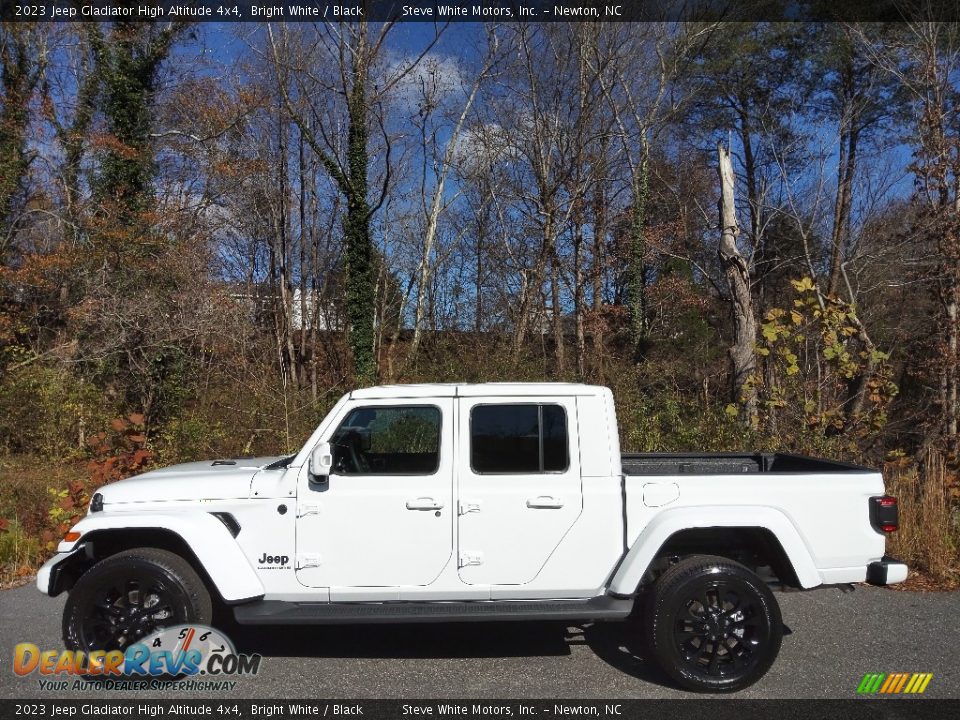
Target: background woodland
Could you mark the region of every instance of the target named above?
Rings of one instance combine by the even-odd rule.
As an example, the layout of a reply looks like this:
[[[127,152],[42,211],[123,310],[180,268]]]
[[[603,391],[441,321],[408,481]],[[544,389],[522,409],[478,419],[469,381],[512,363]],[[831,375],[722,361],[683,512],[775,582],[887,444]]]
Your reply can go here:
[[[917,569],[920,585],[957,585],[960,244],[960,26],[947,23],[498,24],[441,26],[377,24],[203,25],[112,23],[0,25],[0,561],[5,579],[29,574],[98,485],[158,465],[211,457],[294,452],[341,393],[373,383],[557,380],[608,384],[615,392],[625,451],[762,450],[811,453],[883,467],[890,491],[901,498],[902,528],[892,549]],[[721,222],[718,165],[729,150],[734,211]]]

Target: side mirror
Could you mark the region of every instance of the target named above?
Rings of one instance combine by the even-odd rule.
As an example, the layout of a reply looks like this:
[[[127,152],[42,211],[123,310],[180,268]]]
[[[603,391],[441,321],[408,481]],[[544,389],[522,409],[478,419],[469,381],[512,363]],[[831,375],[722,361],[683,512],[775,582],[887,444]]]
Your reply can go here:
[[[329,443],[323,442],[315,446],[309,457],[309,472],[312,479],[316,478],[320,482],[326,482],[330,474],[332,467],[332,451]]]

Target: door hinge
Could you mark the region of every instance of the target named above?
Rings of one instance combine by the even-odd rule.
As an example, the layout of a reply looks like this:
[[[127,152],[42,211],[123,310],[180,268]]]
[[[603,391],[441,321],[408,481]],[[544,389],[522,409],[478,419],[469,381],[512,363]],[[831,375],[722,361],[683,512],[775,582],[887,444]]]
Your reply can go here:
[[[320,514],[320,506],[315,504],[306,504],[300,506],[298,510],[298,517],[302,517],[313,514]]]
[[[469,513],[480,512],[481,510],[481,502],[477,501],[477,502],[460,501],[459,503],[458,512],[461,516]]]
[[[461,568],[469,566],[480,566],[483,562],[483,553],[461,553],[459,557],[459,567]]]
[[[317,553],[304,553],[297,556],[297,564],[296,569],[298,570],[308,568],[321,567],[321,555]]]

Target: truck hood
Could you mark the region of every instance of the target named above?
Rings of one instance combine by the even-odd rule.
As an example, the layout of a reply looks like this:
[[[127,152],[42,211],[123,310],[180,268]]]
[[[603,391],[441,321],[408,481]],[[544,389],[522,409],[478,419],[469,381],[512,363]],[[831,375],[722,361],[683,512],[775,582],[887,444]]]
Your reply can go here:
[[[104,505],[127,503],[184,500],[215,500],[245,498],[249,496],[251,480],[261,469],[283,458],[281,456],[271,457],[245,458],[187,463],[154,470],[113,483],[98,490],[103,497]]]

